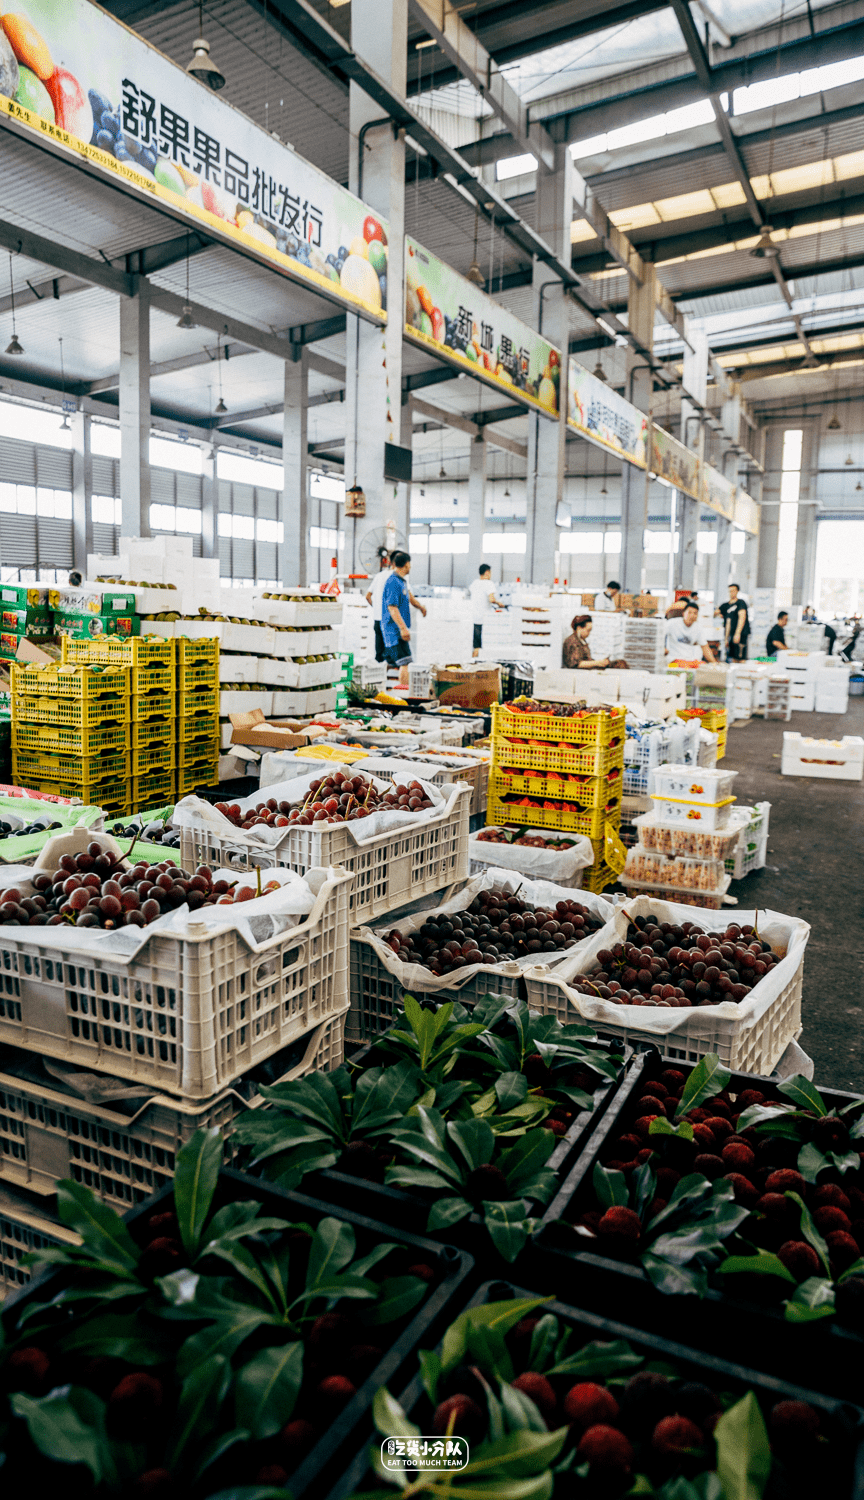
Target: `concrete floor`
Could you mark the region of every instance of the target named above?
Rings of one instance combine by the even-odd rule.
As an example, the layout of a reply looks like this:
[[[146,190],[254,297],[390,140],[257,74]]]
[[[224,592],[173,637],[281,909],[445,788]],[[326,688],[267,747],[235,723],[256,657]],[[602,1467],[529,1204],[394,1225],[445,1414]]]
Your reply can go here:
[[[864,1093],[864,783],[780,776],[783,732],[789,730],[820,737],[864,736],[864,698],[850,698],[846,715],[794,713],[788,724],[756,718],[729,731],[725,765],[739,772],[734,789],[738,802],[771,802],[767,866],[729,887],[742,908],[760,907],[801,917],[812,926],[804,963],[802,1048],[815,1060],[815,1082]]]

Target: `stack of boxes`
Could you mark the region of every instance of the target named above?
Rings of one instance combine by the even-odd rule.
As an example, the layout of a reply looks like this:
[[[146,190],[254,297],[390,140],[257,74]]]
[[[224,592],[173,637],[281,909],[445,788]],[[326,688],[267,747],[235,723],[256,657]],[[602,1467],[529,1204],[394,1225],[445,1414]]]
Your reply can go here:
[[[653,811],[636,820],[640,842],[628,851],[626,867],[619,881],[630,894],[651,896],[715,910],[720,908],[732,877],[726,873],[725,859],[734,856],[742,828],[749,822],[749,813],[733,814],[734,797],[732,791],[735,772],[712,770],[683,765],[666,765],[655,768],[651,774]]]
[[[630,669],[658,673],[665,671],[665,646],[666,624],[665,618],[644,618],[626,617],[625,622],[623,655]]]
[[[755,589],[748,603],[748,611],[752,639],[750,649],[757,657],[764,654],[768,632],[776,622],[777,612],[780,607],[777,597],[777,589]]]
[[[815,698],[816,680],[825,658],[822,652],[808,653],[789,651],[779,651],[777,655],[777,665],[790,680],[790,701],[792,710],[796,712],[812,712],[815,708]]]
[[[105,587],[91,583],[86,583],[77,588],[50,589],[48,594],[50,606],[53,612],[53,630],[56,635],[76,641],[86,641],[105,636],[133,637],[140,634],[140,616],[137,610],[135,590],[122,587]]]
[[[11,670],[12,775],[15,784],[66,798],[78,798],[86,805],[98,805],[118,817],[130,812],[130,675],[127,663],[101,664],[82,662],[76,666],[13,664]]]
[[[22,639],[29,639],[39,646],[54,635],[54,626],[46,588],[9,584],[3,584],[0,589],[0,659],[15,660]]]
[[[168,644],[175,648],[177,757],[176,762],[176,795],[178,799],[199,788],[215,786],[219,778],[220,727],[219,722],[220,684],[220,648],[218,640],[212,637],[191,638],[179,637]]]
[[[583,888],[599,892],[616,879],[606,862],[605,836],[608,829],[617,835],[620,828],[626,711],[622,705],[568,717],[545,712],[532,714],[511,711],[506,705],[492,705],[492,759],[488,788],[487,825],[540,828],[584,835],[592,841],[593,864],[583,875]]]
[[[706,709],[701,707],[692,706],[677,711],[679,717],[686,721],[698,719],[701,727],[713,734],[717,734],[717,760],[721,759],[725,754],[727,735],[727,712],[725,708]]]
[[[848,708],[850,665],[833,656],[823,656],[821,668],[816,674],[815,685],[815,711],[821,713],[845,713]]]

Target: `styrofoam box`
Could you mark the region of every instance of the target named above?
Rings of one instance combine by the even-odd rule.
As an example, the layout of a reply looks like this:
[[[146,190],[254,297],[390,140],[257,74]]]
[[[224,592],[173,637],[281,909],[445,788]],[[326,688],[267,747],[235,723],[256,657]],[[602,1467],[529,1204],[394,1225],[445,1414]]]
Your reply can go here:
[[[179,590],[164,588],[134,588],[136,613],[147,614],[179,609],[179,602],[182,596]]]
[[[158,636],[165,639],[173,639],[177,633],[177,626],[183,622],[177,621],[164,621],[148,620],[142,622],[142,634]]]
[[[294,715],[305,716],[333,712],[336,704],[337,690],[334,688],[292,692],[275,689],[272,694],[272,714],[275,719],[286,715]]]
[[[280,658],[290,658],[326,653],[338,653],[340,649],[339,642],[339,630],[330,628],[298,631],[276,630],[273,655]]]
[[[344,1013],[348,1006],[348,910],[352,876],[344,870],[311,867],[304,875],[316,899],[307,919],[251,946],[238,928],[190,920],[183,933],[151,931],[131,959],[111,948],[87,953],[61,937],[41,939],[41,929],[6,928],[0,936],[0,959],[4,972],[16,975],[15,996],[4,996],[0,1010],[0,1040],[78,1065],[195,1099],[206,1099],[328,1018]]]
[[[129,554],[125,552],[114,555],[106,554],[87,554],[87,580],[94,580],[98,577],[105,576],[121,580],[128,576],[129,570]]]
[[[687,802],[668,799],[652,794],[655,815],[658,822],[698,826],[709,831],[724,828],[728,823],[732,804],[732,799],[717,804]]]
[[[220,714],[223,718],[228,715],[249,712],[259,707],[267,718],[273,715],[273,692],[262,689],[245,692],[228,688],[220,690]]]
[[[329,601],[328,596],[322,596],[320,602],[303,602],[314,590],[289,590],[285,589],[280,592],[298,595],[297,601],[288,601],[262,598],[259,592],[257,599],[257,614],[273,625],[294,626],[315,626],[337,628],[342,621],[342,604],[337,600]]]
[[[781,774],[826,779],[861,781],[864,776],[864,738],[845,735],[841,740],[818,739],[804,736],[795,732],[784,732],[781,766]]]
[[[267,658],[258,658],[258,680],[271,687],[283,686],[303,691],[328,686],[338,679],[341,671],[341,665],[338,659],[322,662],[299,663],[286,660],[280,664],[285,670],[274,677],[271,669],[278,664]]]
[[[120,549],[128,554],[131,560],[137,555],[155,555],[168,558],[173,557],[185,557],[191,559],[193,555],[192,535],[159,534],[146,537],[132,537],[120,536]]]
[[[196,620],[185,620],[177,623],[182,634],[194,639],[206,637],[217,637],[221,650],[264,654],[274,654],[275,632],[267,625],[234,625],[230,621]]]
[[[665,764],[653,768],[651,775],[651,790],[659,796],[684,802],[717,804],[733,796],[733,785],[737,772],[723,768],[704,770],[685,765]]]
[[[219,676],[220,682],[258,683],[259,658],[255,656],[220,652],[219,661]]]
[[[777,665],[785,672],[796,674],[805,673],[809,678],[822,670],[823,664],[826,658],[823,652],[807,652],[777,651]]]

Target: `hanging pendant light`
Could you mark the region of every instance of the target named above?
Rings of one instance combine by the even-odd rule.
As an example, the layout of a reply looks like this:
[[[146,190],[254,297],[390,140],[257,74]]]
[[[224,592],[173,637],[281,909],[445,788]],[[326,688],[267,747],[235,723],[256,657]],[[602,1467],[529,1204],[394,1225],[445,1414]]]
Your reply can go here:
[[[187,73],[208,86],[214,92],[223,88],[226,80],[220,69],[211,59],[209,43],[203,38],[203,0],[199,0],[199,35],[193,42],[193,56],[186,69]]]
[[[60,354],[61,376],[63,408],[64,413],[61,428],[62,431],[71,431],[71,425],[66,408],[65,375],[65,367],[63,353],[63,337],[58,338]]]
[[[467,274],[467,279],[473,284],[481,288],[485,288],[485,279],[479,266],[477,250],[479,209],[475,209],[474,245],[472,261]]]
[[[845,462],[845,466],[852,466],[854,462],[851,453],[847,455]]]
[[[222,388],[221,361],[221,332],[217,336],[217,360],[219,384],[219,399],[214,412],[218,415],[227,414],[228,409],[225,404],[223,399]]]
[[[21,356],[26,352],[17,337],[14,298],[13,258],[10,251],[9,259],[10,263],[10,301],[12,317],[12,338],[5,351],[8,356]]]
[[[593,372],[593,376],[604,383],[608,383],[606,375],[599,356]]]
[[[771,239],[772,225],[765,224],[762,228],[757,246],[751,249],[749,253],[752,258],[779,258],[780,251]]]
[[[835,412],[827,424],[827,430],[832,431],[840,430],[841,425],[837,416]]]
[[[193,330],[196,326],[193,318],[189,287],[189,235],[187,231],[186,262],[186,291],[185,302],[176,326],[185,330]]]

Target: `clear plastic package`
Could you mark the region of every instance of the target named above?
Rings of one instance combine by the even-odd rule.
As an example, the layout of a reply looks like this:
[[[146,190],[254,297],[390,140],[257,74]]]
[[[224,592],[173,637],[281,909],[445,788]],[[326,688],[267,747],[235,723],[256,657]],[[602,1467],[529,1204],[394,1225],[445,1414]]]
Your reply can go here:
[[[723,884],[726,872],[723,861],[718,859],[702,859],[681,855],[670,855],[649,850],[639,844],[628,851],[624,875],[629,879],[641,882],[658,882],[666,886],[691,892],[696,891],[716,892]]]
[[[662,821],[654,810],[632,820],[639,839],[645,849],[664,854],[684,855],[703,859],[724,860],[733,856],[742,830],[748,823],[750,810],[736,806],[732,811],[726,826],[716,831],[708,831],[698,823],[671,823]]]
[[[663,764],[654,768],[652,775],[652,792],[657,796],[690,803],[718,804],[733,797],[733,782],[738,772],[719,768],[696,768],[686,765]]]

